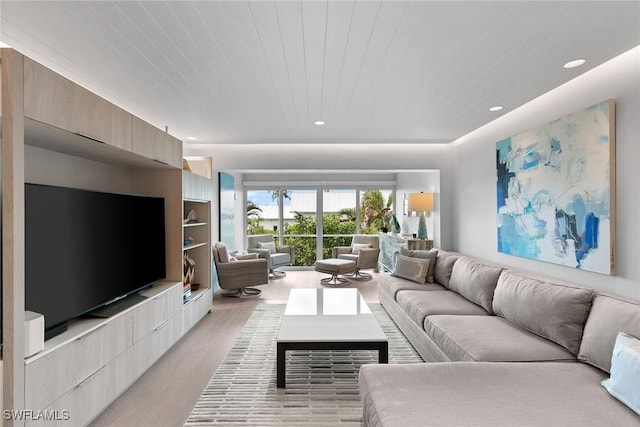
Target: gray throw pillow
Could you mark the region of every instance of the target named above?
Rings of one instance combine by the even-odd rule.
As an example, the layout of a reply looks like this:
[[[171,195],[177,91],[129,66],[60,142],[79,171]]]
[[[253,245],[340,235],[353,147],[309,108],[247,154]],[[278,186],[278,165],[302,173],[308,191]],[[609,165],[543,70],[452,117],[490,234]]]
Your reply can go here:
[[[418,283],[424,284],[426,279],[428,269],[431,262],[429,259],[414,258],[401,255],[398,255],[394,268],[391,274],[393,276],[403,278]]]
[[[434,275],[437,255],[438,253],[437,249],[429,250],[410,250],[401,246],[400,251],[400,255],[403,255],[409,257],[425,259],[429,259],[430,261],[428,270],[426,278],[426,282],[430,283],[434,283]]]

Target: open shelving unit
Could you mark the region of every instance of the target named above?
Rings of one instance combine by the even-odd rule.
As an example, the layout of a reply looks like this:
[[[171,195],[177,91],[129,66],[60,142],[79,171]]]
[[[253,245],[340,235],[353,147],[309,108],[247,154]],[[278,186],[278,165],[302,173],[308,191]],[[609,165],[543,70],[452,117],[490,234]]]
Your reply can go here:
[[[189,329],[211,309],[211,302],[213,297],[212,286],[212,272],[211,265],[212,261],[211,244],[211,202],[212,184],[211,179],[182,170],[183,184],[183,239],[182,252],[195,262],[194,275],[190,298],[183,303],[183,333]],[[191,211],[195,212],[196,222],[186,223],[186,219]]]

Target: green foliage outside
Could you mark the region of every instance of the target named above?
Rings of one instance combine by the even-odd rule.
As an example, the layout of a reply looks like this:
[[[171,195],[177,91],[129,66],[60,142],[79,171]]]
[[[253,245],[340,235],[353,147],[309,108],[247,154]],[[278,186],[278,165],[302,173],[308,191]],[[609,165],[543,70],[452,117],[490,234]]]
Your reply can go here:
[[[293,223],[284,225],[284,244],[295,246],[295,266],[312,266],[316,259],[316,216],[305,216],[296,212]],[[344,209],[337,213],[331,213],[323,214],[323,259],[331,258],[331,248],[338,246],[349,246],[351,242],[351,235],[356,234],[356,220],[355,209]],[[368,190],[362,193],[361,203],[360,234],[376,234],[383,226],[387,226],[391,212],[391,208],[393,201],[391,194],[386,201],[379,190]],[[261,211],[253,202],[247,202],[247,235],[266,234],[277,234],[275,230],[263,228],[261,221]],[[310,235],[314,237],[290,237],[290,235]],[[326,235],[349,235],[344,237]]]

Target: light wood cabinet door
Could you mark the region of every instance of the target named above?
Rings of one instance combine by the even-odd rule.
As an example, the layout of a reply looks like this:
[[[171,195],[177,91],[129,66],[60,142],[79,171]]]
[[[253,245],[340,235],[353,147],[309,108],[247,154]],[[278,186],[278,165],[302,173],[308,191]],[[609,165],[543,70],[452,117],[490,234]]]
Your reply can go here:
[[[138,377],[144,373],[175,341],[175,322],[176,318],[171,318],[160,324],[150,333],[134,344],[134,378]]]
[[[83,136],[105,143],[110,144],[112,140],[113,128],[113,115],[112,111],[113,105],[109,102],[90,91],[75,84],[73,88],[72,112],[75,122],[74,132]]]
[[[165,293],[155,296],[151,298],[143,304],[136,308],[134,312],[134,333],[133,331],[134,344],[160,327],[168,321],[170,317],[169,310],[169,295],[166,291]]]
[[[112,105],[112,126],[113,124],[112,136],[110,144],[114,146],[130,152],[133,150],[132,143],[132,134],[133,118],[132,114],[121,108],[115,105]]]
[[[182,142],[169,134],[165,134],[165,146],[163,152],[163,156],[166,163],[172,166],[182,169]]]
[[[182,332],[183,334],[187,332],[205,316],[211,309],[212,294],[210,288],[194,298],[183,306],[183,328]]]
[[[31,59],[24,57],[24,113],[26,117],[75,133],[73,96],[76,84]]]
[[[137,154],[177,168],[182,168],[182,142],[169,134],[134,116],[133,119],[133,130],[132,151]]]
[[[159,160],[159,153],[164,142],[165,136],[164,132],[161,131],[150,124],[139,118],[134,116],[132,126],[132,151],[137,154],[155,160]]]
[[[102,364],[108,363],[113,360],[133,346],[133,311],[129,311],[106,323],[102,332],[103,348],[101,355]]]
[[[25,366],[25,402],[27,408],[45,408],[84,379],[94,374],[103,366],[101,360],[104,326],[82,336],[71,342],[30,363]]]
[[[132,151],[132,115],[92,92],[30,59],[25,57],[24,64],[24,87],[25,101],[24,108],[25,116],[34,120],[120,148]]]
[[[115,397],[127,387],[133,380],[133,350],[128,350],[110,363],[104,366],[83,380],[46,409],[51,414],[56,414],[58,419],[47,421],[47,426],[53,426],[86,425],[113,401]],[[34,421],[26,426],[42,426],[42,421]]]

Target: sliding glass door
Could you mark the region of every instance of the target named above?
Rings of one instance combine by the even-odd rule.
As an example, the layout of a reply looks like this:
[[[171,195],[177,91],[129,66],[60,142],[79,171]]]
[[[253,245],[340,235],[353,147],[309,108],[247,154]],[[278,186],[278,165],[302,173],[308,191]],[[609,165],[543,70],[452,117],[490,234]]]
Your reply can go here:
[[[356,193],[356,189],[325,189],[322,194],[323,215],[322,216],[322,259],[331,258],[332,248],[336,246],[348,246],[351,244],[352,236],[356,233],[358,212]]]
[[[394,208],[393,188],[345,188],[319,187],[313,188],[278,187],[262,189],[247,189],[246,194],[246,215],[247,235],[272,234],[278,244],[291,245],[295,247],[295,255],[294,266],[311,268],[317,259],[331,258],[332,248],[338,246],[350,246],[353,234],[377,234],[382,227],[387,225]]]
[[[293,246],[295,249],[295,259],[294,266],[313,266],[317,258],[317,189],[284,189],[284,211],[283,216],[286,216],[284,223],[282,236],[284,244]]]

